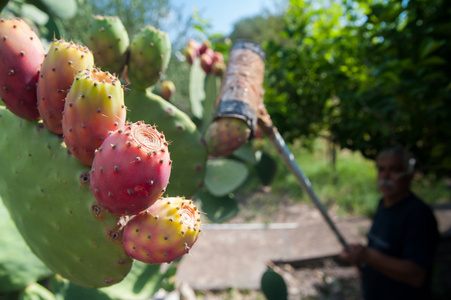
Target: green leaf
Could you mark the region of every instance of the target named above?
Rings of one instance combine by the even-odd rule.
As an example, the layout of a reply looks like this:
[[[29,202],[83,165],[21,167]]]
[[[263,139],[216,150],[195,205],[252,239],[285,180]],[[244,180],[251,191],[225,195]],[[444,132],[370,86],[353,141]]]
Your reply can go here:
[[[205,180],[205,185],[208,190],[212,195],[220,197],[220,196],[224,196],[232,192],[242,184],[243,184],[247,177],[249,171],[245,164],[235,160],[224,158],[217,158],[219,159],[209,160],[207,164]]]
[[[288,299],[288,293],[287,286],[282,276],[269,267],[262,276],[261,281],[261,289],[265,296],[269,300],[284,300]]]
[[[256,169],[261,182],[263,185],[267,186],[271,184],[275,177],[277,172],[277,164],[275,160],[268,154],[267,153],[262,151],[257,151],[256,156],[258,162],[255,166],[255,170]]]
[[[420,51],[419,49],[420,54],[420,58],[424,58],[440,47],[446,43],[445,41],[436,41],[432,38],[426,38],[428,39],[424,39],[420,47]]]
[[[215,223],[223,223],[235,217],[239,211],[239,207],[237,201],[233,197],[228,195],[220,197],[216,197],[211,194],[205,189],[199,189],[194,198],[198,204],[199,202],[200,209],[206,216],[209,220]]]

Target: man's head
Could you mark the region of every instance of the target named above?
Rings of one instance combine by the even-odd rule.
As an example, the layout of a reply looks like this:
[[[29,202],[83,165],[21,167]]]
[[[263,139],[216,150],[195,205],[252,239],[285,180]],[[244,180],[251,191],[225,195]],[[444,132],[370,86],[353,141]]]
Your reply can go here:
[[[393,204],[404,197],[409,193],[410,185],[413,175],[415,160],[408,151],[401,147],[395,147],[386,149],[380,152],[377,158],[378,180],[378,186],[385,200]]]

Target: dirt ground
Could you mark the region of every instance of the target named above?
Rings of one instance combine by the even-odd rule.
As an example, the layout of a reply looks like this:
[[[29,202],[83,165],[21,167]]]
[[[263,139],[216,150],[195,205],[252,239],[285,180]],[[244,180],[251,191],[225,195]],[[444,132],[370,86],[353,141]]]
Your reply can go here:
[[[332,300],[361,300],[360,282],[355,268],[345,264],[336,257],[330,257],[313,261],[282,263],[273,262],[275,269],[284,279],[287,285],[289,294],[289,300],[311,299]],[[240,213],[228,223],[289,223],[294,222],[306,225],[312,223],[321,222],[323,218],[316,207],[311,203],[301,202],[295,202],[285,195],[275,199],[269,189],[262,188],[250,194],[237,196],[240,208]],[[449,299],[450,288],[446,288],[451,282],[451,258],[450,254],[451,244],[451,238],[442,243],[437,263],[437,273],[434,280],[436,299]],[[239,291],[232,288],[226,291],[197,291],[196,299],[213,300],[253,300],[266,299],[261,291]],[[332,219],[351,217],[339,215],[337,207],[332,206],[327,209]]]
[[[290,300],[297,300],[301,299],[356,300],[361,299],[359,280],[355,268],[344,264],[335,257],[331,257],[315,261],[286,263],[274,263],[275,270],[284,278],[287,285]],[[237,216],[227,223],[298,223],[304,225],[321,222],[323,218],[316,207],[312,203],[300,202],[295,202],[287,196],[281,196],[276,200],[268,188],[261,188],[250,194],[236,195],[240,210]],[[213,300],[221,300],[225,299],[236,300],[253,300],[266,299],[261,291],[239,291],[231,289],[226,291],[199,291],[196,299]],[[339,217],[337,207],[331,207],[328,211],[331,218],[335,219]]]

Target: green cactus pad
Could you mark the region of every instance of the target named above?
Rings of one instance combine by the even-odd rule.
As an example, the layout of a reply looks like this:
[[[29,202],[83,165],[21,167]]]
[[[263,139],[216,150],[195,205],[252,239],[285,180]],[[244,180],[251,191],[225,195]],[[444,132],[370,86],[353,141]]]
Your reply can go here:
[[[0,248],[0,294],[11,291],[23,289],[28,285],[43,278],[51,276],[52,272],[33,254],[18,231],[0,197],[0,245],[2,245]]]
[[[233,195],[228,195],[220,197],[216,197],[209,193],[206,188],[202,188],[194,195],[194,200],[199,203],[200,209],[206,216],[211,222],[218,223],[223,223],[228,221],[234,218],[238,214],[239,210],[239,206]]]
[[[119,219],[104,212],[94,215],[92,205],[96,201],[89,188],[89,168],[79,163],[77,159],[69,154],[58,136],[51,133],[38,123],[24,120],[18,118],[5,109],[0,108],[0,177],[0,195],[19,231],[33,252],[54,272],[81,286],[96,287],[105,287],[121,281],[131,269],[132,261],[125,253],[119,235],[109,230],[111,223],[118,223]]]
[[[72,300],[86,299],[95,300],[146,300],[151,298],[160,288],[166,282],[175,274],[177,264],[171,263],[170,265],[166,264],[162,265],[156,264],[149,265],[138,261],[135,261],[131,270],[123,281],[115,285],[109,287],[97,289],[82,287],[76,285],[62,278],[57,276],[50,281],[50,288],[55,294],[57,299]]]
[[[96,65],[104,70],[109,71],[113,73],[120,74],[127,60],[127,52],[130,40],[127,31],[119,17],[115,16],[94,16],[88,32],[88,39],[86,43],[93,53],[96,61]]]
[[[245,164],[239,161],[231,159],[224,158],[220,158],[216,159],[208,160],[205,181],[205,185],[207,189],[213,196],[220,197],[224,196],[232,192],[244,183],[249,173],[249,171]]]
[[[144,90],[156,84],[163,72],[167,69],[171,55],[171,43],[167,32],[159,30],[149,25],[145,27],[132,38],[130,46],[130,51],[127,74],[133,88]]]
[[[18,300],[54,300],[56,299],[53,293],[51,292],[43,286],[37,283],[33,283],[29,285],[20,293]]]
[[[173,162],[170,180],[165,194],[173,196],[184,196],[188,198],[192,197],[199,187],[202,185],[206,170],[207,153],[200,133],[188,115],[176,107],[159,96],[147,91],[131,90],[125,93],[125,104],[127,107],[127,117],[131,122],[142,121],[151,125],[156,125],[158,130],[164,133],[169,144],[169,151]]]

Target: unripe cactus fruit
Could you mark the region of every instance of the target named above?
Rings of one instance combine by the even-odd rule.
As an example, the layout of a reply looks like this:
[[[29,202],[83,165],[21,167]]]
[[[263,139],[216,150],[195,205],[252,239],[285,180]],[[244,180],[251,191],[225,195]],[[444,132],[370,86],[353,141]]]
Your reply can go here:
[[[168,80],[166,80],[162,82],[161,87],[161,95],[164,99],[169,101],[173,94],[175,93],[176,89],[175,85],[172,81]]]
[[[215,157],[224,156],[228,156],[243,145],[248,142],[251,132],[251,131],[246,122],[240,119],[232,117],[222,117],[213,121],[208,128],[205,134],[206,145],[208,154]]]
[[[127,74],[130,81],[133,87],[142,90],[144,90],[156,84],[160,78],[162,74],[167,68],[170,60],[171,52],[171,44],[167,32],[159,30],[149,25],[141,29],[132,39],[130,47],[130,53]]]
[[[113,73],[120,74],[127,60],[127,52],[130,40],[126,29],[118,16],[94,16],[91,26],[89,29],[88,34],[89,38],[86,45],[93,51],[97,66],[101,67],[103,70],[107,70]]]
[[[64,109],[65,100],[67,93],[71,86],[77,73],[80,71],[94,67],[94,58],[92,52],[86,47],[74,43],[61,40],[57,40],[52,43],[42,64],[39,79],[37,85],[37,97],[38,109],[45,126],[48,130],[56,134],[62,134],[62,113]]]
[[[168,149],[168,145],[163,134],[158,131],[155,126],[148,125],[142,122],[129,123],[123,128],[110,133],[96,153],[93,162],[90,179],[92,192],[102,207],[111,213],[119,215],[134,215],[146,209],[158,200],[165,190],[169,181],[172,163]]]
[[[31,120],[38,120],[40,117],[37,107],[36,84],[38,80],[40,66],[45,56],[45,50],[39,38],[26,22],[20,19],[2,20],[0,22],[0,97],[8,109],[16,115],[24,119]]]
[[[124,103],[124,91],[118,78],[108,72],[104,72],[99,69],[90,69],[77,74],[70,90],[67,95],[65,105],[62,124],[64,140],[68,148],[75,157],[82,163],[88,166],[91,166],[95,151],[103,142],[109,132],[123,127],[125,123],[126,113],[126,109]]]
[[[179,197],[169,197],[160,199],[148,209],[131,218],[125,226],[123,232],[123,244],[128,255],[135,259],[149,264],[156,263],[170,262],[189,252],[199,236],[201,223],[200,214],[197,208],[192,201]]]

